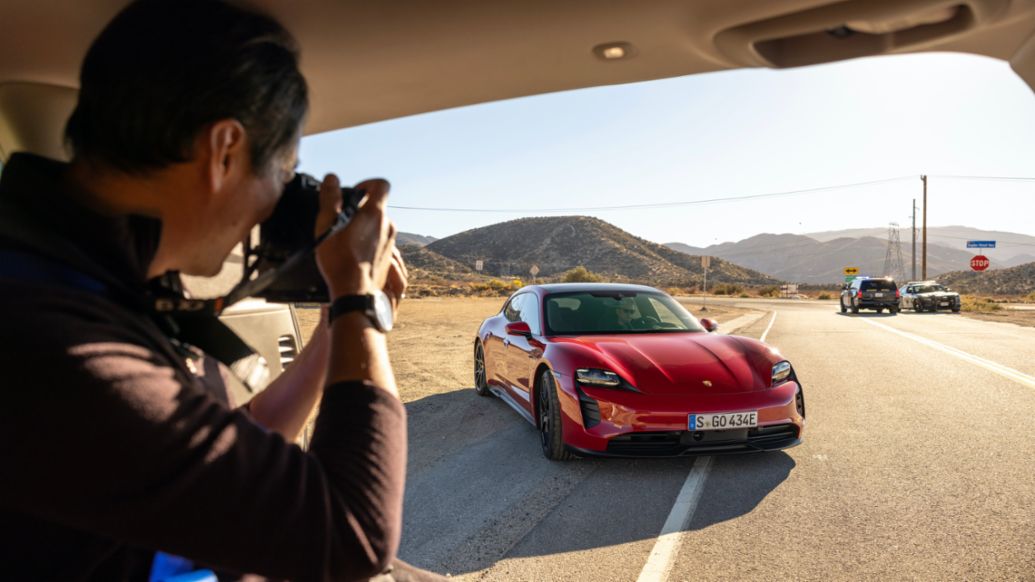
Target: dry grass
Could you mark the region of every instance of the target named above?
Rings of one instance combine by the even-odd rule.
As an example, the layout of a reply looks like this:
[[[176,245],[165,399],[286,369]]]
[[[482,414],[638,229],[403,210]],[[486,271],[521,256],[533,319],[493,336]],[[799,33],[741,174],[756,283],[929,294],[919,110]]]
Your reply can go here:
[[[390,353],[403,402],[418,400],[432,394],[467,388],[473,386],[473,342],[479,325],[484,319],[498,313],[506,298],[467,297],[463,298],[428,298],[407,300],[402,303],[396,328],[388,335]],[[692,305],[686,298],[679,300],[698,317],[707,317],[724,322],[743,314],[745,310],[720,306],[709,306],[707,312],[700,312],[700,301],[694,298]],[[319,309],[312,306],[301,306],[296,308],[303,339],[307,340],[319,318]]]
[[[986,297],[980,297],[969,295],[961,295],[961,310],[967,312],[977,312],[984,313],[997,312],[1002,310],[1002,306],[990,298]]]

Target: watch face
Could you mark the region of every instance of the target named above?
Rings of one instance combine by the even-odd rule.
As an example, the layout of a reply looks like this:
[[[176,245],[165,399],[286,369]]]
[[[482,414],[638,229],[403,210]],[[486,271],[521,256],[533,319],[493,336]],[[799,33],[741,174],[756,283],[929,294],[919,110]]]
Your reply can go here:
[[[375,316],[378,321],[378,327],[384,332],[392,331],[393,323],[393,313],[391,301],[387,295],[383,291],[374,292],[374,308]]]

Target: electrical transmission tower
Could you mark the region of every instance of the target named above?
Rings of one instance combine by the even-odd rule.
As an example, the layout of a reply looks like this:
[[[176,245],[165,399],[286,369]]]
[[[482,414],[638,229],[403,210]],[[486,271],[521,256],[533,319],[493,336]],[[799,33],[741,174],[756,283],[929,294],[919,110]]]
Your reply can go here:
[[[900,239],[900,231],[898,223],[890,223],[888,231],[888,244],[884,264],[884,275],[894,277],[896,281],[900,281],[906,277]]]

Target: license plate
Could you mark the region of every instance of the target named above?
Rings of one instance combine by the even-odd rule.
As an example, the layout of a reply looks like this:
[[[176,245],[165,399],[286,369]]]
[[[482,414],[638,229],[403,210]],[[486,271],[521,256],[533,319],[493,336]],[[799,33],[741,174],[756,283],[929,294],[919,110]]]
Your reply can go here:
[[[945,307],[949,306],[949,303],[947,302],[943,302],[939,304],[941,305],[939,306]]]
[[[880,292],[876,292],[878,293],[874,293],[874,297],[881,298],[884,296],[884,293]]]
[[[688,424],[688,430],[716,430],[757,427],[757,411],[749,411],[751,412],[692,414],[689,415]]]

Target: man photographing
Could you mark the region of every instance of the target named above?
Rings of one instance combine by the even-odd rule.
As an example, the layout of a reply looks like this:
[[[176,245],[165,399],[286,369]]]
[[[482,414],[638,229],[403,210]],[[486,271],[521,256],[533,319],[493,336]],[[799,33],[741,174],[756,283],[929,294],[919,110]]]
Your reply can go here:
[[[367,310],[341,309],[319,330],[294,364],[244,409],[227,404],[219,378],[199,373],[194,361],[205,357],[146,307],[152,280],[171,271],[203,276],[216,274],[233,247],[271,213],[293,172],[308,101],[294,40],[279,24],[263,15],[216,0],[141,0],[124,9],[94,41],[82,65],[78,103],[65,131],[73,162],[65,164],[26,154],[12,155],[0,179],[0,368],[5,371],[0,419],[0,578],[41,580],[148,579],[155,550],[186,557],[215,570],[297,580],[361,580],[385,571],[399,545],[406,454],[405,412],[398,398],[382,328]],[[332,299],[354,298],[347,306],[384,291],[396,305],[406,287],[406,275],[385,210],[388,183],[376,179],[359,185],[368,195],[348,224],[318,247],[317,260]],[[318,229],[329,227],[342,200],[336,176],[323,181]],[[308,454],[291,443],[317,403],[320,409]]]

